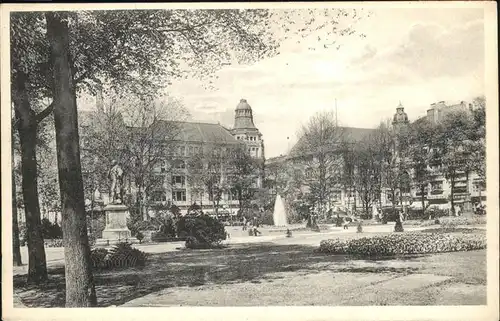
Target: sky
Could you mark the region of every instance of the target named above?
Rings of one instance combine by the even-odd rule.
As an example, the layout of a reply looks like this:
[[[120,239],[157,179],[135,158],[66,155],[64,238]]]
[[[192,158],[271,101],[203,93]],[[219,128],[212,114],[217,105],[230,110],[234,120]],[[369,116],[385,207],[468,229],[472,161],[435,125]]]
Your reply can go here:
[[[245,98],[253,109],[254,122],[264,137],[266,158],[285,154],[297,138],[297,132],[310,116],[321,110],[334,110],[336,100],[339,125],[355,127],[376,127],[380,122],[392,116],[400,101],[411,120],[424,116],[431,103],[439,101],[454,103],[471,100],[476,96],[484,94],[484,32],[483,9],[462,8],[430,9],[405,8],[396,9],[371,9],[371,15],[356,24],[356,30],[367,37],[350,36],[341,38],[338,50],[336,46],[325,47],[316,41],[316,34],[298,44],[292,39],[280,47],[280,54],[248,66],[229,65],[220,70],[213,90],[205,89],[201,81],[190,79],[172,83],[167,91],[169,95],[181,98],[195,121],[218,123],[231,128],[234,122],[234,110],[240,99]]]

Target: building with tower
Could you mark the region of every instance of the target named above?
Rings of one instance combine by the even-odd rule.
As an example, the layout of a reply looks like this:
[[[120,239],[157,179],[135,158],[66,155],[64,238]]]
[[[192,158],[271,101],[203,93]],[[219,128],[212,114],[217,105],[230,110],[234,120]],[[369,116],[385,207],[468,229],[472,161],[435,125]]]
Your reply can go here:
[[[409,120],[407,114],[404,112],[404,108],[400,100],[398,107],[396,108],[396,112],[393,117],[392,125],[395,130],[396,130],[409,124]]]
[[[158,207],[157,205],[176,205],[184,215],[189,208],[194,203],[202,207],[203,211],[210,214],[214,211],[212,197],[207,191],[196,182],[189,171],[190,160],[201,153],[216,150],[226,150],[232,147],[244,145],[249,153],[262,167],[256,177],[254,187],[258,188],[262,187],[263,178],[264,150],[264,143],[261,133],[255,125],[252,108],[245,99],[241,99],[235,110],[234,128],[226,128],[220,124],[188,121],[168,121],[160,120],[155,125],[157,130],[171,130],[175,127],[176,135],[167,142],[168,147],[163,158],[154,170],[154,174],[160,176],[163,183],[156,186],[146,197],[146,206],[151,208]],[[227,213],[235,215],[240,203],[230,191],[225,190],[222,194],[218,209],[219,213]],[[85,146],[85,129],[89,124],[89,115],[81,115],[82,146]],[[131,185],[129,190],[132,198],[137,197],[138,189]],[[222,169],[221,182],[227,179],[228,172]],[[102,101],[98,98],[97,102],[98,112],[103,110]],[[141,132],[142,128],[129,126],[129,130]],[[101,188],[101,193],[106,202],[105,188]],[[155,211],[149,210],[149,216],[153,216]]]
[[[241,99],[235,110],[235,115],[234,126],[230,131],[233,136],[237,140],[243,141],[248,147],[251,155],[256,158],[264,159],[264,142],[262,138],[262,134],[260,132],[255,126],[253,119],[253,113],[251,107],[245,99]]]
[[[428,186],[424,192],[424,197],[426,206],[443,209],[449,209],[451,195],[453,194],[455,204],[463,205],[468,196],[473,203],[486,200],[486,189],[476,173],[470,173],[468,177],[463,173],[459,173],[452,192],[451,184],[442,171],[439,163],[434,163],[429,166],[430,177]],[[300,139],[288,154],[266,160],[266,180],[271,187],[270,190],[276,193],[286,179],[286,170],[292,168],[307,173],[307,162],[301,161],[306,155],[298,152],[305,149],[299,146],[304,143]],[[411,163],[407,163],[407,170],[403,174],[408,185],[397,189],[392,201],[391,191],[387,188],[383,188],[379,197],[383,207],[392,205],[393,201],[398,205],[405,205],[415,209],[421,207],[422,192],[412,180],[413,174]],[[446,114],[456,111],[472,111],[473,106],[462,101],[457,104],[447,104],[443,101],[437,103],[433,103],[425,116],[414,121],[427,120],[433,124],[439,123]],[[361,207],[360,197],[355,190],[347,190],[341,186],[336,186],[330,202],[330,207],[347,209],[353,206]],[[373,133],[374,129],[367,128],[339,127],[344,134],[342,136],[347,143],[356,144]],[[402,103],[400,102],[392,118],[390,129],[395,132],[400,132],[409,128],[410,121]],[[394,146],[396,162],[409,162],[408,158],[403,160],[397,153],[398,142],[395,138]],[[307,193],[306,183],[301,189],[303,193]]]

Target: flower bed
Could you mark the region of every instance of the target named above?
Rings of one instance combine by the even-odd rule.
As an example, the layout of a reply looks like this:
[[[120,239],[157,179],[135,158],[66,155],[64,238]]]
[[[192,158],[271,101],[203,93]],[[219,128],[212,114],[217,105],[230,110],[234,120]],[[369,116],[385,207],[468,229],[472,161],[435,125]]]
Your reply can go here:
[[[366,237],[348,240],[333,239],[321,241],[319,251],[324,253],[339,254],[346,254],[360,256],[387,256],[407,254],[418,254],[447,252],[477,250],[486,248],[486,239],[485,235],[469,234],[454,234],[436,233],[438,234],[413,232],[413,233],[392,234],[383,236]]]
[[[426,229],[419,231],[422,233],[484,233],[485,231],[481,229],[475,228],[466,228],[446,227],[435,227],[437,228],[432,228]]]
[[[442,227],[452,227],[462,225],[483,225],[487,223],[486,217],[484,216],[474,216],[470,217],[462,216],[456,217],[452,216],[450,217],[443,217],[439,218],[439,222]]]

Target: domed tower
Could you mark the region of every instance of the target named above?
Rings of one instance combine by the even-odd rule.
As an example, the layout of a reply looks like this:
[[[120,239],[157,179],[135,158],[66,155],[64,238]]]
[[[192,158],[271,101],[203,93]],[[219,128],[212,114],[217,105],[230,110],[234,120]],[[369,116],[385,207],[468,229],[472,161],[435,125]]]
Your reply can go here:
[[[397,157],[399,157],[400,144],[401,144],[400,140],[401,136],[400,135],[403,134],[406,130],[409,123],[408,117],[406,113],[404,112],[404,108],[401,103],[400,101],[399,104],[394,115],[392,123],[394,134],[395,132],[394,139],[394,143],[393,141],[396,158]]]
[[[397,108],[396,107],[396,112],[394,115],[392,124],[394,129],[398,130],[403,126],[405,126],[409,124],[408,115],[404,112],[404,108],[400,102]]]
[[[256,129],[256,128],[253,122],[253,115],[251,107],[246,100],[247,99],[241,99],[235,110],[235,116],[234,129]]]
[[[236,139],[243,141],[246,145],[251,156],[259,159],[264,160],[264,142],[262,138],[262,135],[253,122],[253,115],[252,108],[245,99],[241,99],[235,110],[235,117],[234,126],[231,132]],[[262,176],[259,179],[258,185],[262,185]]]

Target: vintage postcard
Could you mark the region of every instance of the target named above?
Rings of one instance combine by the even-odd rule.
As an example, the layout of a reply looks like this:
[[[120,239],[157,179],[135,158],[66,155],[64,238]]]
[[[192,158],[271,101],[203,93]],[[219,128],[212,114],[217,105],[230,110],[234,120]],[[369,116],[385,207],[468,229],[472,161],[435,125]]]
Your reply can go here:
[[[498,115],[497,14],[495,2],[441,2],[184,3],[78,4],[9,4],[1,6],[2,164],[2,315],[5,320],[151,319],[192,320],[498,320]]]

